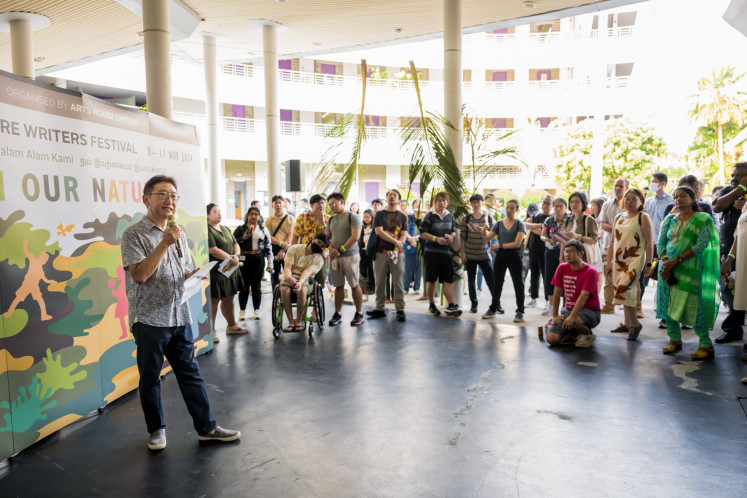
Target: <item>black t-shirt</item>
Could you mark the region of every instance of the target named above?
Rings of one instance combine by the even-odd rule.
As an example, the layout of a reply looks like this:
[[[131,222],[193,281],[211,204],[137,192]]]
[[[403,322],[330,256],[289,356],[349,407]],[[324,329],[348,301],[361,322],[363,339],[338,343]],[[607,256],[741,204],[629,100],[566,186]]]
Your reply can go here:
[[[720,251],[721,255],[727,255],[734,241],[734,233],[737,227],[738,220],[741,214],[741,210],[735,208],[733,204],[731,206],[722,212],[720,232]],[[718,199],[730,193],[736,187],[727,186],[721,189],[717,198]]]
[[[373,223],[373,230],[380,226],[394,238],[398,240],[402,231],[407,232],[409,224],[407,215],[397,210],[393,211],[389,211],[385,209],[380,209],[375,215]],[[390,251],[394,249],[394,244],[385,240],[382,238],[378,238],[377,248],[377,252]]]
[[[540,252],[544,252],[544,243],[540,240],[540,236],[534,233],[527,229],[528,235],[527,249],[532,250]],[[542,211],[532,216],[532,220],[531,223],[539,224],[543,224],[546,219],[553,215],[545,215]]]

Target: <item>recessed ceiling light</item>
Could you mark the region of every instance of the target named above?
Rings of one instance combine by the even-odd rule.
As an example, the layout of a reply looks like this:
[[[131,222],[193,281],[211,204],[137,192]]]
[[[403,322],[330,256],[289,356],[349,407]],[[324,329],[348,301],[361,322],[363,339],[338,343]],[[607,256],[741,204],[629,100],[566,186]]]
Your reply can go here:
[[[525,1],[521,4],[526,8],[534,8],[536,7],[536,3],[533,1]]]
[[[399,33],[403,31],[403,29],[399,27],[395,27],[394,29],[393,27],[393,30],[395,33]]]
[[[44,61],[46,59],[43,57],[35,57],[34,60],[35,62],[39,63]]]

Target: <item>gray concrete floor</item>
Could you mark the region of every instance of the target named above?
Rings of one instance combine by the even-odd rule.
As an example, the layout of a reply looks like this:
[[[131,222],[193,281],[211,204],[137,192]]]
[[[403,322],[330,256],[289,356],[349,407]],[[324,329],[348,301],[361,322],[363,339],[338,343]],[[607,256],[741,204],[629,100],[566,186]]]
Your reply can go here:
[[[352,306],[343,307],[343,324],[313,335],[287,334],[273,340],[269,323],[270,295],[263,295],[263,320],[246,322],[249,334],[225,337],[223,318],[217,320],[222,342],[199,360],[216,419],[222,426],[242,429],[241,441],[222,445],[198,444],[173,375],[164,377],[163,394],[167,422],[168,448],[151,454],[145,446],[146,433],[136,393],[127,395],[97,414],[62,430],[21,453],[0,472],[0,495],[14,496],[350,496],[745,496],[747,469],[745,399],[747,388],[739,382],[747,373],[747,365],[740,361],[742,343],[718,346],[716,359],[695,363],[687,356],[698,344],[692,331],[684,331],[685,351],[670,357],[659,352],[668,339],[652,314],[653,286],[644,299],[644,330],[636,343],[608,331],[620,321],[622,312],[604,316],[593,348],[549,348],[537,338],[537,327],[545,322],[540,307],[527,309],[525,324],[513,325],[514,297],[507,281],[502,304],[508,313],[489,322],[467,312],[459,320],[426,315],[427,304],[407,296],[408,321],[401,325],[390,316],[351,328]]]

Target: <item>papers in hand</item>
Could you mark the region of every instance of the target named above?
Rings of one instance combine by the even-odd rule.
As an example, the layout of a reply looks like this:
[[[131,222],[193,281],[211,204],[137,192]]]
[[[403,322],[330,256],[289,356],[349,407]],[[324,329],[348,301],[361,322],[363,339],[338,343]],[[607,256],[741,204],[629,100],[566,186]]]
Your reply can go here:
[[[200,268],[184,282],[184,291],[182,295],[181,302],[183,304],[193,295],[200,291],[201,287],[201,282],[203,279],[218,262],[214,261]]]
[[[217,270],[226,277],[230,277],[239,267],[230,256],[228,258],[221,262]]]

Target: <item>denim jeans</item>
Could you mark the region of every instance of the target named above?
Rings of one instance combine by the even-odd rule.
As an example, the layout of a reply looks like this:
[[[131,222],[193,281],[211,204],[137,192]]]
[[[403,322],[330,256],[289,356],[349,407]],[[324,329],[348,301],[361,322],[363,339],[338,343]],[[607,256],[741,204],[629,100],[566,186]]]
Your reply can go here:
[[[540,251],[534,250],[530,250],[529,255],[530,287],[530,295],[533,301],[539,298],[539,286],[540,278],[545,279],[544,271],[545,269],[544,246]],[[550,297],[545,294],[544,296],[546,300]],[[546,292],[543,288],[543,294]]]
[[[729,311],[728,315],[723,321],[721,327],[724,332],[729,332],[743,337],[743,328],[745,317],[745,310],[735,310],[733,307],[733,292],[728,287],[728,282],[721,276],[720,281],[723,302],[725,303]]]
[[[137,347],[137,365],[140,376],[139,387],[139,394],[148,432],[151,433],[165,426],[162,409],[160,376],[165,355],[172,368],[187,408],[193,420],[194,427],[198,434],[204,434],[215,428],[216,422],[212,416],[204,383],[200,376],[198,363],[194,355],[194,344],[186,334],[186,328],[192,326],[168,327],[156,327],[136,322],[131,328]]]
[[[413,289],[417,293],[420,288],[420,284],[422,276],[422,270],[419,256],[416,251],[414,254],[405,253],[405,270],[403,283],[405,292],[408,292],[410,287],[410,282],[414,282]]]

